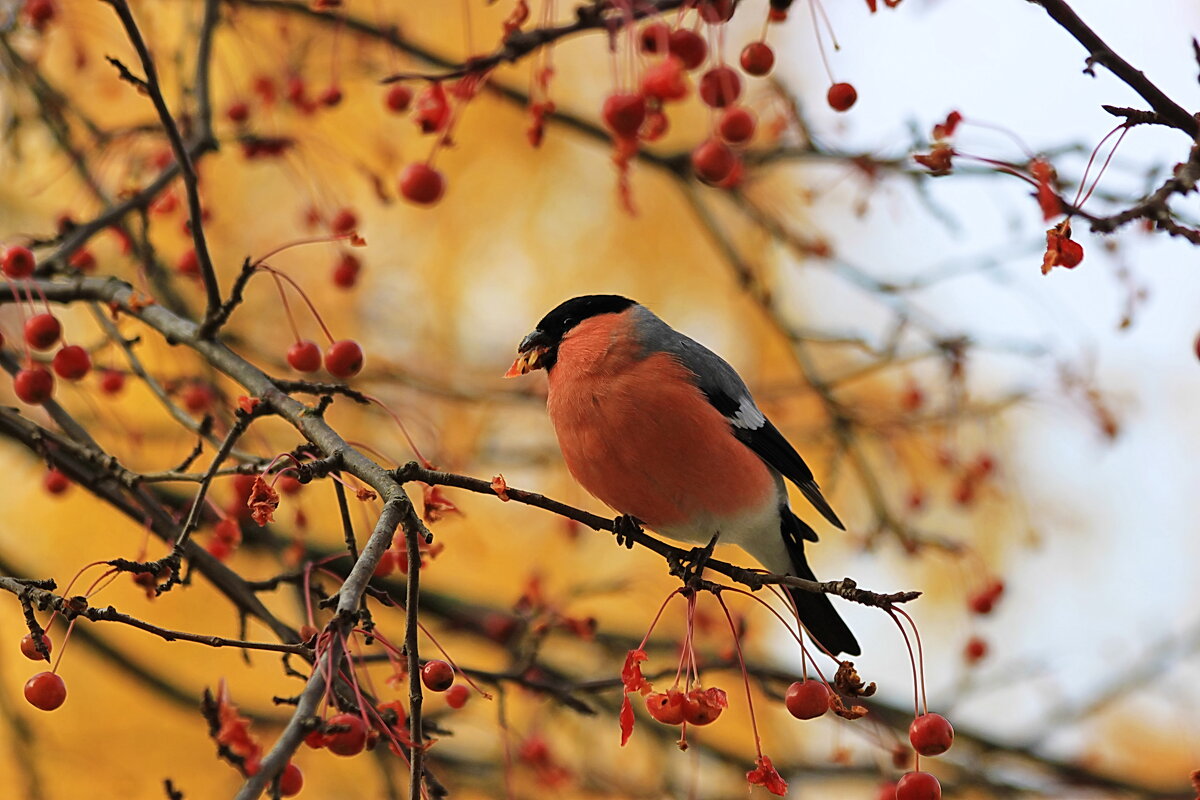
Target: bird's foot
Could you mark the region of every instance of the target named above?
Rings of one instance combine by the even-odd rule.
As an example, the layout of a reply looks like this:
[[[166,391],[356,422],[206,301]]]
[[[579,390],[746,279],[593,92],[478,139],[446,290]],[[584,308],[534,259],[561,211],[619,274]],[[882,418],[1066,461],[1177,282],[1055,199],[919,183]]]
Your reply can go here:
[[[693,548],[679,560],[679,575],[685,584],[689,585],[699,582],[707,563],[711,557],[719,536],[719,531],[710,540],[706,546]]]
[[[614,533],[618,546],[624,546],[628,549],[632,549],[634,545],[634,539],[636,535],[643,532],[640,522],[634,517],[630,515],[620,515],[614,519]]]

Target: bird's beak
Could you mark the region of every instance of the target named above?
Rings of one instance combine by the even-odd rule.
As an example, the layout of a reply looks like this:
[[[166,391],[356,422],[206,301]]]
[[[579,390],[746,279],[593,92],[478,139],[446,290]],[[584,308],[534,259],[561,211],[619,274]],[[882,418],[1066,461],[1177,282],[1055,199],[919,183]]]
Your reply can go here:
[[[546,341],[545,334],[540,330],[535,330],[524,338],[518,348],[518,355],[512,365],[504,375],[505,378],[511,378],[526,374],[534,370],[542,368],[544,364],[544,357],[550,348]]]

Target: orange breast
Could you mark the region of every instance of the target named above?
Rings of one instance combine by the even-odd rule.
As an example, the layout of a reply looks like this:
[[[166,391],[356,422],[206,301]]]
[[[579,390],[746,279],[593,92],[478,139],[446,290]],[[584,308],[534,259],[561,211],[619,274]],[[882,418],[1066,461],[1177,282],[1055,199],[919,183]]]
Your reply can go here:
[[[602,316],[582,323],[561,343],[558,362],[550,374],[548,409],[568,468],[583,487],[617,511],[635,516],[653,528],[685,525],[696,520],[726,517],[760,506],[775,497],[776,483],[766,464],[731,434],[728,423],[695,385],[691,373],[672,357],[661,352],[642,358],[633,340],[626,335],[627,314]]]

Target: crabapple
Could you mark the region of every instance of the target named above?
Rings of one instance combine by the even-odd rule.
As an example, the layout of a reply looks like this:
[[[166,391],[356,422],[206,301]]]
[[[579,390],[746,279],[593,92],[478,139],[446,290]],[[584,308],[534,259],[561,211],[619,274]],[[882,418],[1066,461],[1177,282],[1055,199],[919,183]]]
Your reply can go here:
[[[55,355],[52,361],[52,367],[55,373],[60,377],[67,380],[78,380],[85,376],[91,369],[91,358],[85,349],[78,345],[68,345],[61,348]]]
[[[769,74],[774,65],[775,57],[773,49],[763,41],[749,43],[742,51],[740,55],[740,63],[743,69],[747,74],[760,77]]]
[[[36,266],[36,261],[34,255],[27,247],[14,246],[7,249],[3,256],[1,267],[5,275],[13,279],[24,279],[32,276]]]
[[[291,367],[300,372],[313,372],[320,368],[321,362],[321,352],[319,347],[316,343],[309,340],[300,340],[290,346],[286,355],[286,359]]]
[[[646,116],[646,107],[645,98],[642,94],[628,93],[616,93],[607,97],[603,105],[602,116],[607,127],[617,136],[625,138],[632,138],[636,136]]]
[[[937,756],[949,750],[953,742],[953,728],[949,721],[941,715],[927,713],[915,718],[910,726],[909,739],[914,748],[921,756]]]
[[[61,324],[54,315],[47,312],[32,315],[24,324],[24,338],[30,347],[37,350],[45,350],[50,348],[59,340],[62,331]]]
[[[790,685],[785,695],[785,704],[789,712],[798,719],[805,720],[812,719],[822,716],[830,708],[831,694],[827,685],[822,681],[814,679],[808,679],[803,681],[797,681]]]
[[[52,495],[61,495],[69,489],[70,485],[70,480],[64,473],[57,469],[51,468],[45,474],[43,480],[43,486],[48,493]]]
[[[14,379],[14,392],[21,401],[31,405],[38,405],[44,403],[53,395],[54,387],[54,379],[50,372],[39,366],[30,366],[17,372]]]
[[[730,105],[737,100],[741,90],[741,80],[736,71],[726,66],[720,66],[709,70],[700,78],[699,93],[704,103],[715,108],[723,108]]]
[[[666,692],[656,692],[646,695],[645,700],[647,711],[654,719],[668,725],[677,725],[683,722],[685,701],[682,693],[677,690],[673,689]]]
[[[754,133],[756,125],[756,121],[752,112],[742,107],[730,107],[724,111],[717,125],[717,130],[722,139],[731,144],[741,144],[750,140]]]
[[[718,183],[725,178],[732,172],[737,161],[736,157],[726,144],[714,138],[704,142],[692,152],[691,157],[693,168],[698,177],[711,183]]]
[[[469,698],[470,692],[467,686],[460,684],[455,684],[446,693],[446,702],[451,708],[460,709],[465,705]]]
[[[356,284],[358,275],[361,269],[361,261],[351,253],[344,253],[339,258],[333,270],[333,283],[340,288],[350,289]]]
[[[422,205],[431,205],[435,203],[443,196],[445,188],[445,180],[443,174],[428,164],[421,162],[414,162],[405,166],[401,172],[399,179],[399,186],[401,194],[410,201]]]
[[[367,738],[367,728],[361,717],[355,714],[341,713],[330,718],[327,722],[327,727],[342,727],[346,729],[338,732],[327,731],[325,738],[325,746],[333,753],[343,756],[352,756],[362,752],[365,747]]]
[[[682,29],[671,32],[669,39],[669,50],[672,55],[679,59],[685,69],[690,71],[699,67],[705,60],[708,50],[707,45],[703,37],[693,31]]]
[[[126,378],[125,374],[116,370],[110,369],[104,369],[100,371],[100,388],[103,394],[112,395],[116,394],[122,390],[124,386]]]
[[[901,777],[897,785],[896,794],[897,800],[941,800],[941,789],[940,784],[932,774],[924,772],[910,772]]]
[[[356,375],[362,368],[364,360],[363,352],[359,344],[352,340],[342,340],[332,343],[326,351],[324,357],[325,368],[333,376],[344,379]]]
[[[424,665],[421,670],[421,680],[429,690],[436,692],[444,692],[453,685],[454,677],[453,669],[447,662],[439,660],[431,660]]]
[[[43,711],[52,711],[60,707],[65,701],[67,692],[65,683],[61,677],[52,672],[41,672],[30,678],[24,686],[24,696],[31,705]]]
[[[401,84],[394,84],[388,91],[385,97],[385,105],[391,111],[397,113],[402,113],[407,111],[412,102],[413,94],[410,88]]]
[[[27,658],[31,660],[45,660],[45,657],[39,652],[32,633],[28,633],[21,639],[20,646],[22,654]],[[44,632],[41,636],[47,655],[52,651],[52,641]]]
[[[849,83],[842,82],[833,84],[829,89],[827,93],[827,102],[833,109],[840,112],[844,112],[850,109],[855,103],[857,99],[857,93],[855,87]]]
[[[301,770],[290,761],[285,767],[279,778],[279,789],[281,797],[292,797],[300,793],[303,787],[304,780]]]

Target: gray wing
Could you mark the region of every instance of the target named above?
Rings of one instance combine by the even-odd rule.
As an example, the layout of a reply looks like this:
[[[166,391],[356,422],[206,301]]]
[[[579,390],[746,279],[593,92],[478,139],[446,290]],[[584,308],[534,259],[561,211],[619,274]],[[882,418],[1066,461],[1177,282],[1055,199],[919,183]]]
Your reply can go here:
[[[711,404],[719,410],[730,423],[733,434],[768,464],[797,486],[808,500],[830,523],[843,530],[844,526],[823,496],[811,470],[794,448],[755,404],[747,387],[733,368],[719,356],[699,343],[677,332],[644,308],[645,318],[638,322],[648,350],[669,352],[696,375],[697,383]]]

